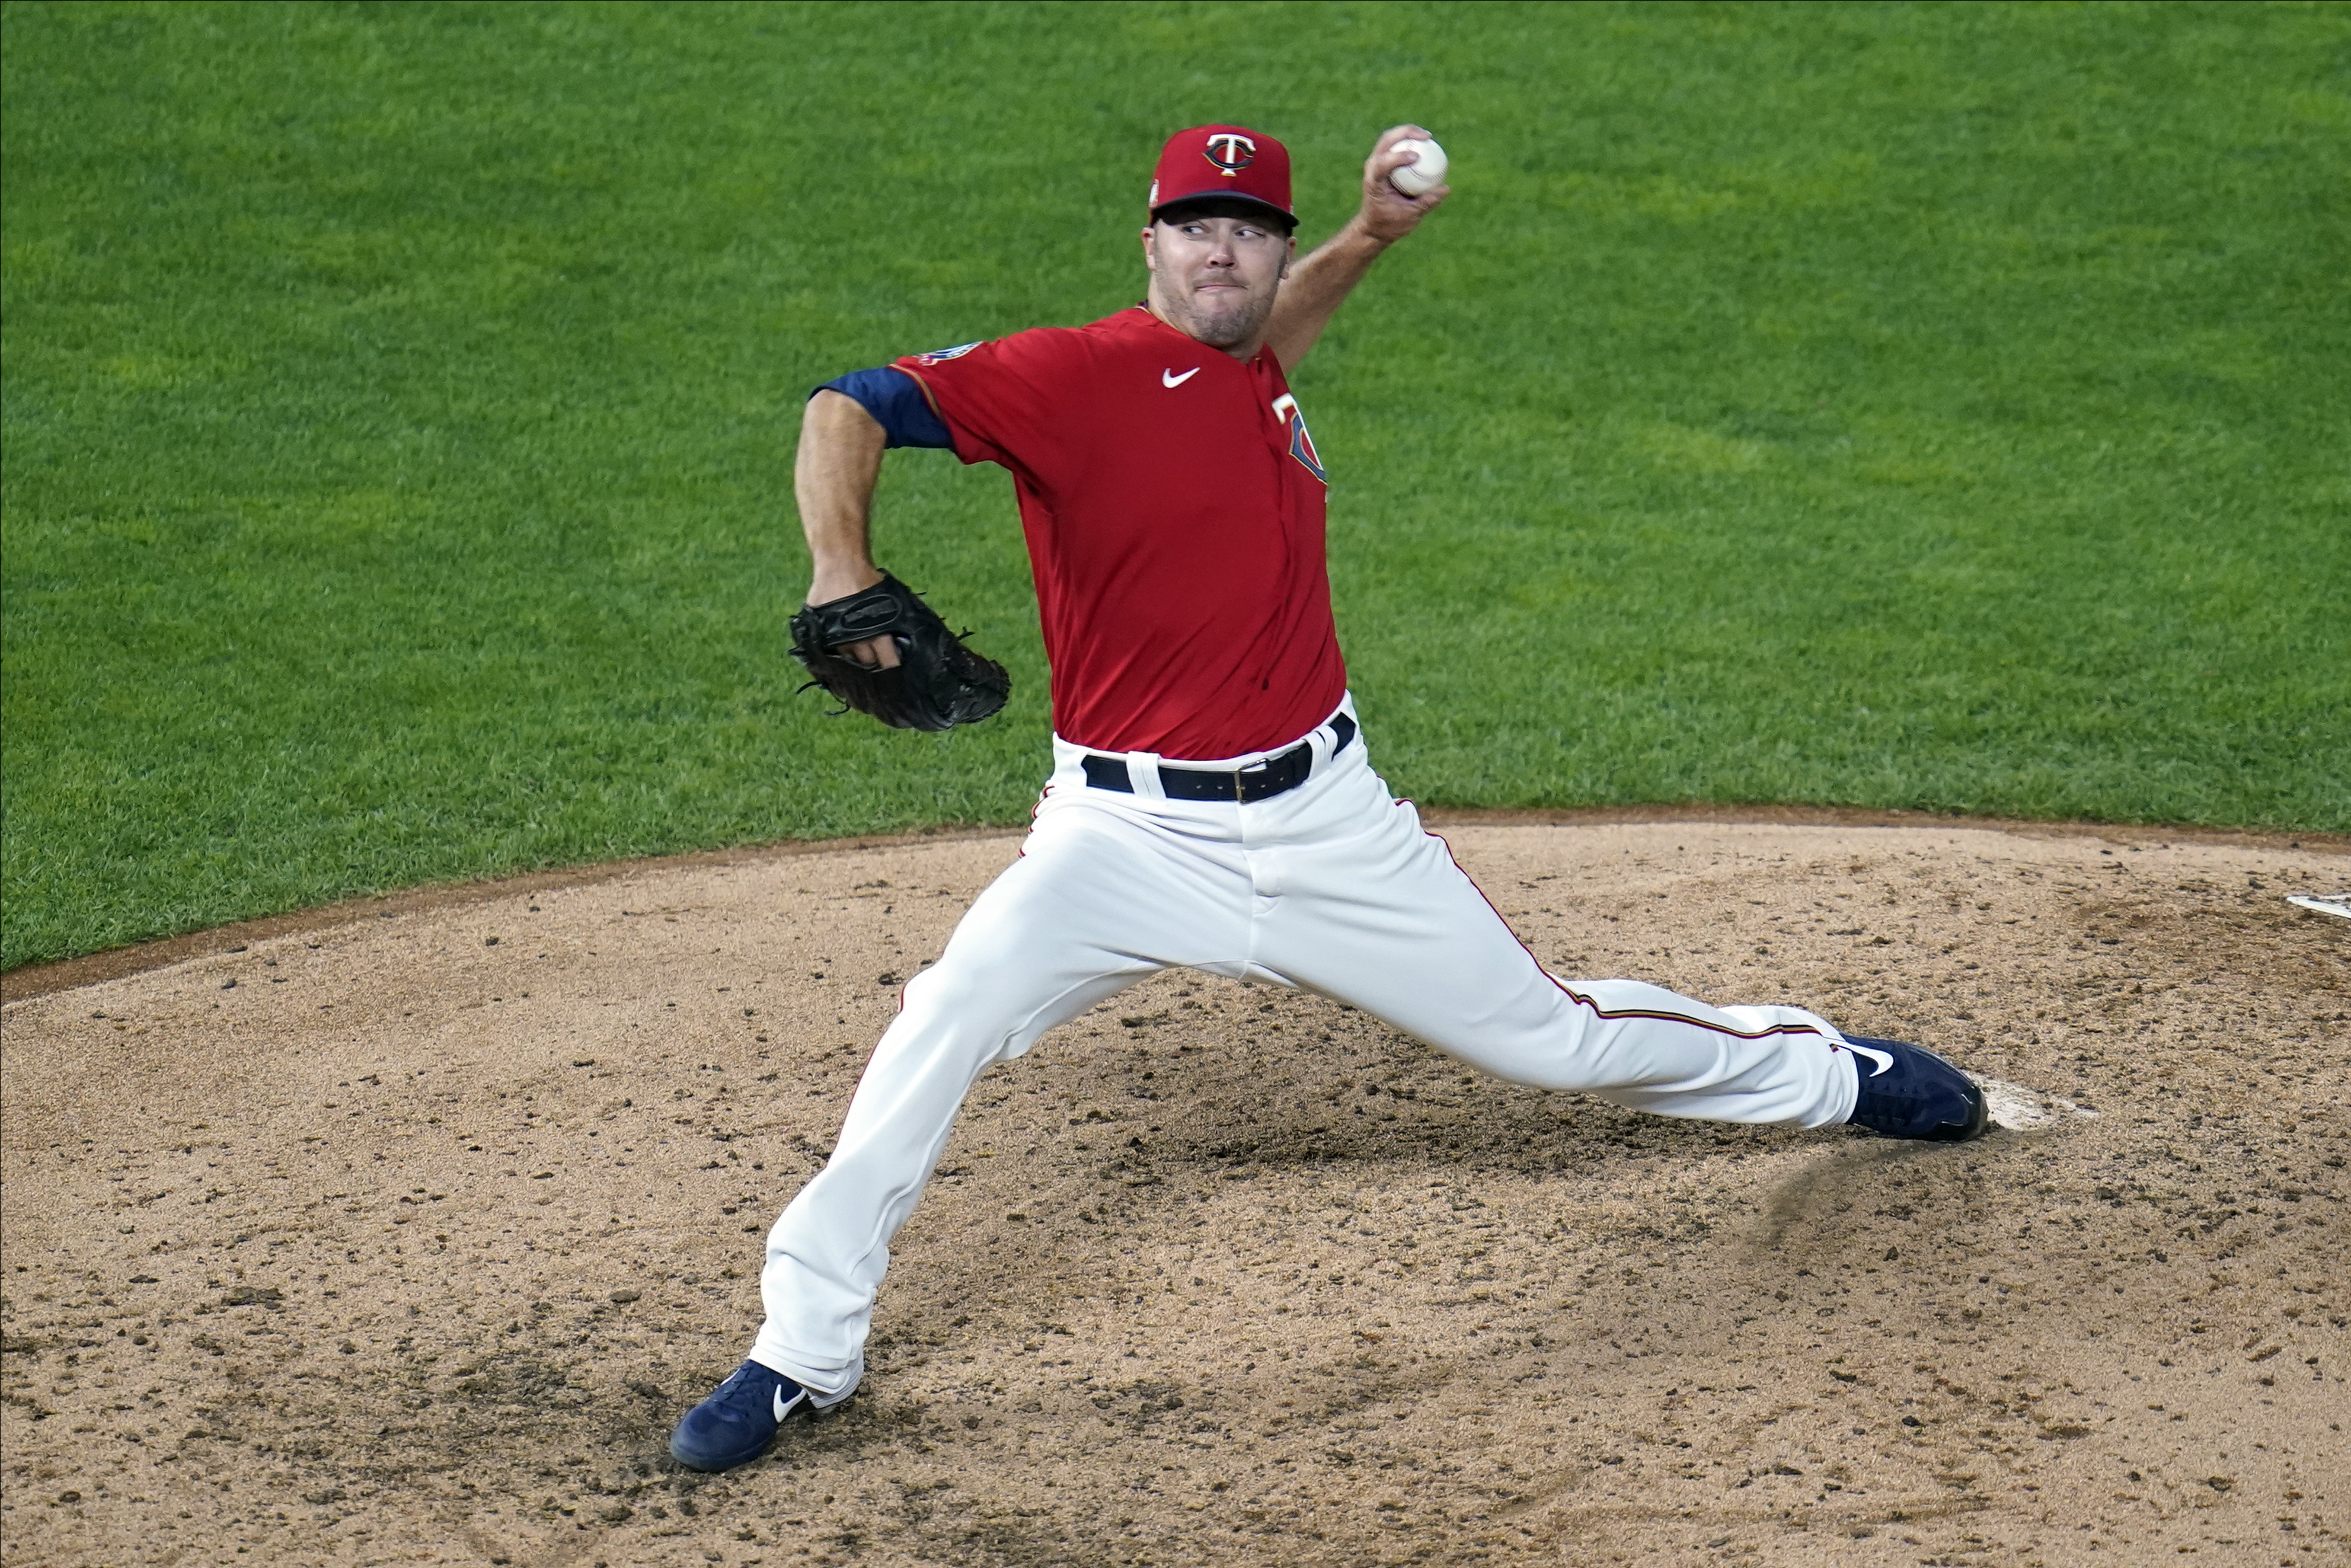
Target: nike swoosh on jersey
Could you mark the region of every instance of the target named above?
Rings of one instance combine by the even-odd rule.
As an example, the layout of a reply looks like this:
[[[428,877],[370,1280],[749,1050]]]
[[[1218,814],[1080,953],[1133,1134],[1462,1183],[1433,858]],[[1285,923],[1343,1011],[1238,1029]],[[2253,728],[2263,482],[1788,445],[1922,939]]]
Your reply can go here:
[[[1197,373],[1199,367],[1196,367],[1178,375],[1170,370],[1163,369],[1163,386],[1172,389],[1179,386]]]

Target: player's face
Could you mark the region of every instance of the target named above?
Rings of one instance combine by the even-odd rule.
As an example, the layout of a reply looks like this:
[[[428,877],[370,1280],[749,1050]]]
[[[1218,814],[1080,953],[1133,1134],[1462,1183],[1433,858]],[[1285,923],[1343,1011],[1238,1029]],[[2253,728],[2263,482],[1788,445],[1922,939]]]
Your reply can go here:
[[[1143,234],[1153,303],[1164,319],[1203,343],[1221,349],[1254,350],[1270,316],[1281,277],[1294,251],[1294,240],[1269,225],[1247,219],[1221,216],[1187,216],[1176,222],[1157,222]]]

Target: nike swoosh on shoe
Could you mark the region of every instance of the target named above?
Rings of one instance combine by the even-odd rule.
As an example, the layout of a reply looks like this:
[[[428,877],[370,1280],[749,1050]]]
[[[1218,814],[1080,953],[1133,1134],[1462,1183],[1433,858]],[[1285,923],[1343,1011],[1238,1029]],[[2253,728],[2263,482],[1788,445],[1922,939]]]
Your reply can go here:
[[[1848,1122],[1886,1136],[1938,1142],[1967,1142],[1985,1135],[1990,1127],[1988,1101],[1980,1087],[1953,1063],[1925,1048],[1895,1040],[1847,1036],[1844,1044],[1857,1054],[1889,1057],[1888,1065],[1858,1078],[1855,1102]]]
[[[1858,1045],[1848,1040],[1844,1042],[1844,1049],[1852,1051],[1858,1056],[1869,1057],[1876,1064],[1870,1077],[1881,1075],[1891,1069],[1894,1064],[1894,1058],[1892,1053],[1865,1046]]]

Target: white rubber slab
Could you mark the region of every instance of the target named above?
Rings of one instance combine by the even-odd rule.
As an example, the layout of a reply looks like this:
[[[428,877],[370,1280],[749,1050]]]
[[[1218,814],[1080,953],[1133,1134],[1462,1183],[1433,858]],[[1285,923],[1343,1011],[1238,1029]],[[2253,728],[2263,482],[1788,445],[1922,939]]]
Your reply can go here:
[[[1990,1120],[1993,1124],[2011,1131],[2025,1132],[2047,1128],[2065,1116],[2095,1118],[2101,1113],[2063,1098],[2001,1080],[1971,1074],[1968,1075],[1985,1093]]]

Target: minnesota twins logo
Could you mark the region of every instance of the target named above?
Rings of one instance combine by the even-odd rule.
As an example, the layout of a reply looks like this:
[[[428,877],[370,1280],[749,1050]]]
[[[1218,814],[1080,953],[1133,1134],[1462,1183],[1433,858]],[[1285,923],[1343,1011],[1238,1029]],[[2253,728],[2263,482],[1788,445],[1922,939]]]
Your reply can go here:
[[[1272,411],[1288,424],[1290,436],[1290,455],[1320,481],[1327,485],[1326,475],[1305,423],[1293,396],[1286,393],[1275,400],[1271,405]]]
[[[1217,132],[1207,137],[1203,155],[1227,177],[1235,177],[1253,163],[1256,151],[1253,139],[1237,132]]]

